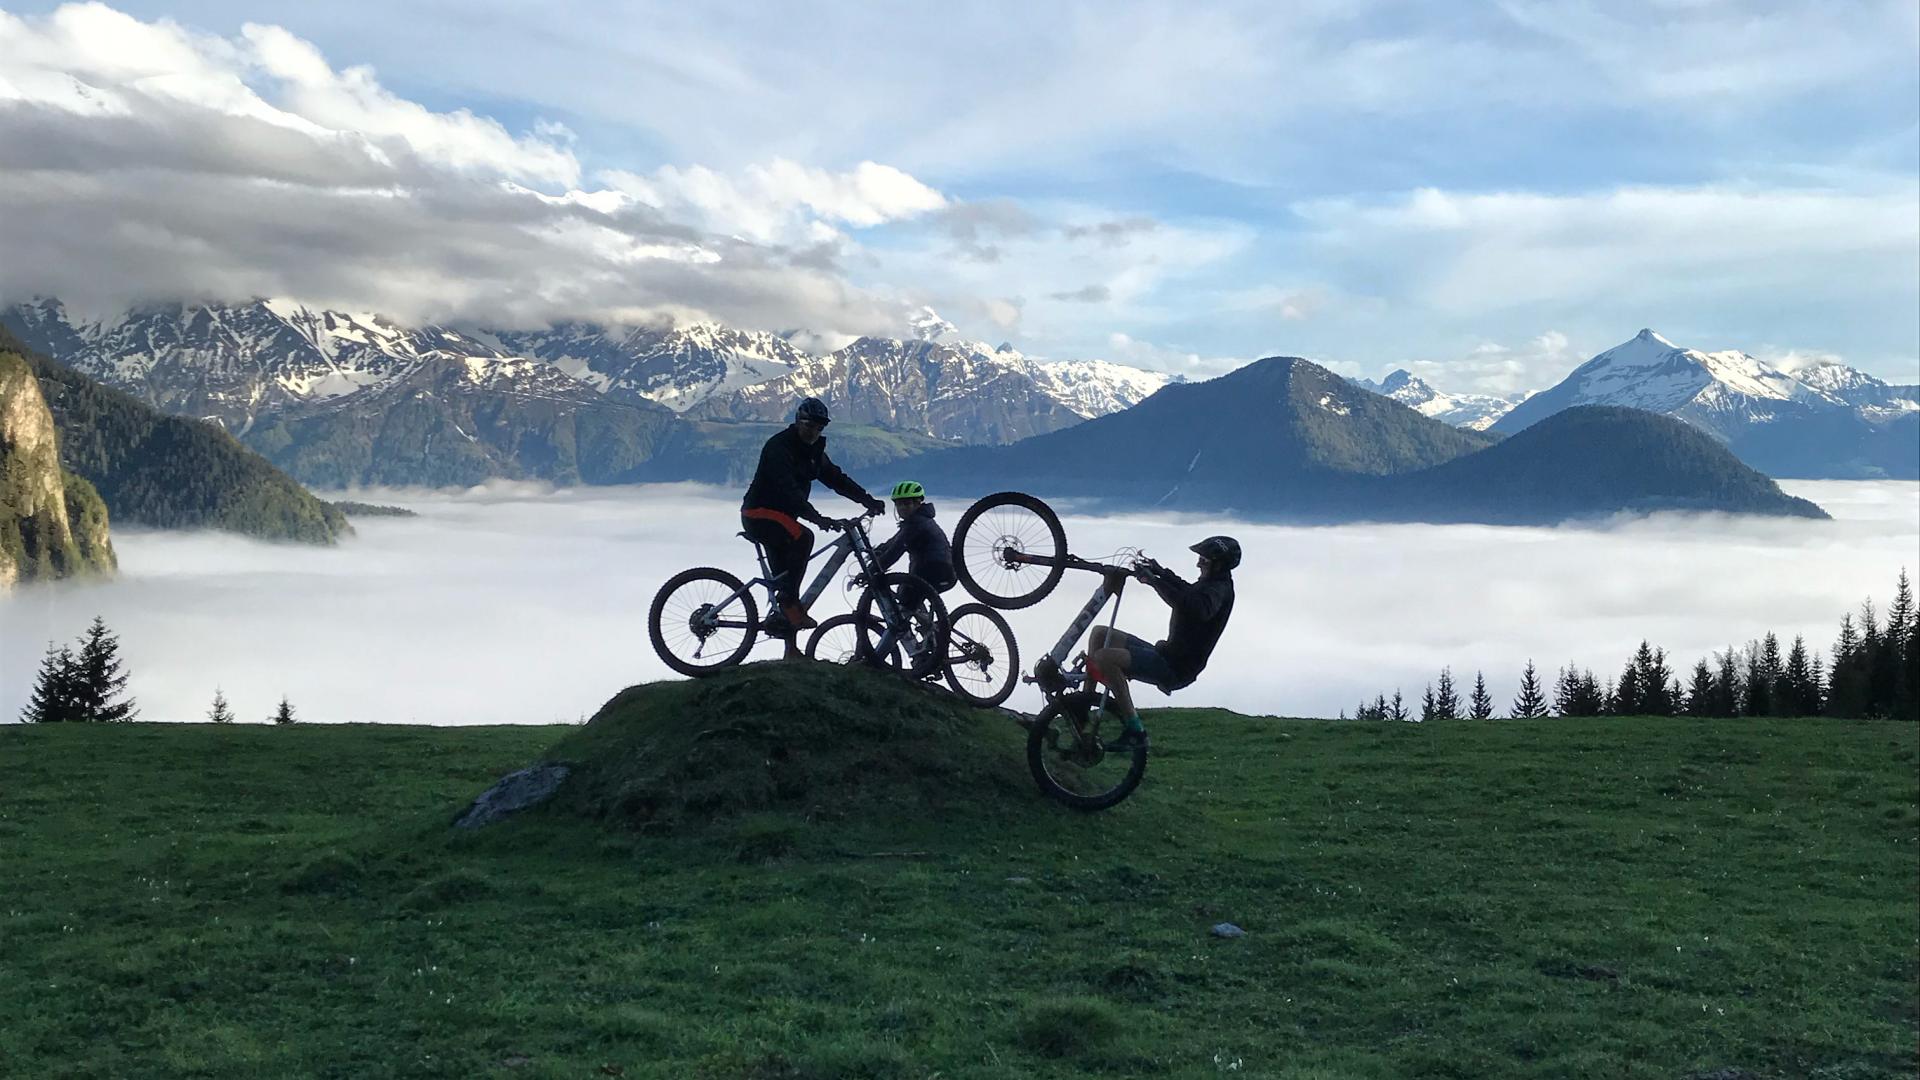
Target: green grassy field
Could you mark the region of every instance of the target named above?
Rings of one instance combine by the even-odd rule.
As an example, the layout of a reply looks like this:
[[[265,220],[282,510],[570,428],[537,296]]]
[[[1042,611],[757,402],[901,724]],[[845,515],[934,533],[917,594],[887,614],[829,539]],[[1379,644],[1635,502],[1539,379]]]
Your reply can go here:
[[[911,743],[912,712],[867,731],[850,720],[808,730],[912,764],[879,777],[853,755],[779,749],[777,721],[728,751],[704,752],[720,704],[752,692],[751,679],[717,691],[668,686],[623,696],[628,729],[212,726],[0,727],[0,1076],[893,1077],[1165,1076],[1890,1077],[1914,1075],[1920,966],[1920,728],[1896,723],[1607,720],[1385,725],[1253,718],[1204,709],[1148,713],[1156,748],[1145,786],[1115,812],[1085,817],[1045,804],[1025,778],[1018,728],[984,714],[942,715]],[[478,790],[557,745],[589,769],[558,805],[476,834],[453,834],[446,822]],[[688,745],[646,734],[649,716],[685,735]],[[748,798],[731,796],[739,777],[771,778]],[[1208,935],[1223,920],[1248,931],[1233,941]]]

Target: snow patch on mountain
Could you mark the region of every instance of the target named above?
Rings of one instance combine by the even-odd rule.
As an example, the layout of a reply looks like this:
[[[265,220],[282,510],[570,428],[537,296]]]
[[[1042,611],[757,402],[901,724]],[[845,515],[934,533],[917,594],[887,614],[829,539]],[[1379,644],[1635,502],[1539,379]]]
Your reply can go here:
[[[1452,394],[1441,391],[1404,369],[1397,369],[1379,382],[1362,378],[1349,380],[1365,389],[1400,402],[1431,418],[1459,427],[1484,431],[1529,395],[1524,393],[1507,396],[1468,394]]]
[[[923,307],[909,319],[909,326],[917,340],[932,342],[948,334],[958,334],[958,327],[941,317],[930,307]]]
[[[1070,360],[1039,363],[1031,366],[1036,381],[1049,396],[1082,417],[1093,418],[1132,407],[1171,382],[1185,381],[1179,377],[1101,360]]]

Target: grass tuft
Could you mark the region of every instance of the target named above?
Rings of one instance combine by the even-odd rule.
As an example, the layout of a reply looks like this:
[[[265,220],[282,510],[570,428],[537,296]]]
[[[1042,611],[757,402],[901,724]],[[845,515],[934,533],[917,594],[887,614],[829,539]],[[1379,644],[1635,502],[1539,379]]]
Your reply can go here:
[[[501,892],[501,888],[492,877],[465,866],[435,877],[412,890],[401,899],[400,906],[409,911],[433,911],[496,895]]]
[[[360,860],[337,850],[328,850],[314,857],[295,869],[281,881],[281,890],[287,894],[347,895],[357,892],[365,870]]]
[[[1043,1001],[1029,1006],[1023,1010],[1016,1023],[1015,1040],[1022,1048],[1042,1056],[1058,1058],[1084,1056],[1107,1048],[1123,1030],[1122,1020],[1113,1006],[1098,999],[1079,997]]]

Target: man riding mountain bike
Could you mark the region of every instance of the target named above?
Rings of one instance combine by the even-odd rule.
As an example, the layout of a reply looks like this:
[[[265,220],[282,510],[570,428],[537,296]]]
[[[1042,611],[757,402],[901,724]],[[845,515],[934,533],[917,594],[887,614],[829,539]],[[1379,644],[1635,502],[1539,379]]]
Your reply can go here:
[[[765,550],[769,567],[777,579],[775,589],[781,611],[768,617],[768,632],[785,638],[785,657],[798,657],[797,632],[817,625],[799,601],[799,589],[816,535],[800,523],[806,521],[830,530],[839,526],[819,513],[810,502],[811,486],[817,479],[842,496],[861,504],[870,516],[885,513],[885,506],[827,458],[824,429],[831,421],[825,402],[810,396],[798,404],[792,425],[767,439],[742,504],[743,531]]]
[[[1201,674],[1231,615],[1234,602],[1233,570],[1241,563],[1239,542],[1227,536],[1212,536],[1189,548],[1198,555],[1199,580],[1190,583],[1150,559],[1134,572],[1172,608],[1167,639],[1153,643],[1116,629],[1095,626],[1091,634],[1087,668],[1089,676],[1110,688],[1113,708],[1125,728],[1120,738],[1105,744],[1107,751],[1131,752],[1149,740],[1133,701],[1130,680],[1143,681],[1169,694],[1190,685]],[[1108,589],[1116,592],[1120,582],[1113,580]],[[1125,572],[1116,570],[1113,577],[1120,578]]]

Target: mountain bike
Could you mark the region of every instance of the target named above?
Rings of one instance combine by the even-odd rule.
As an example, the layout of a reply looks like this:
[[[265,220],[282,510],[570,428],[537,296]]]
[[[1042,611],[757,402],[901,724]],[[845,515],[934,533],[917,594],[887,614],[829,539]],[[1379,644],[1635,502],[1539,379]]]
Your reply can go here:
[[[772,573],[763,548],[754,542],[760,575],[747,582],[724,570],[705,566],[686,570],[669,579],[656,594],[648,615],[649,636],[657,653],[670,668],[687,676],[700,677],[742,662],[764,632],[771,637],[785,629],[777,600],[778,576]],[[918,679],[938,670],[943,661],[949,615],[938,592],[906,573],[878,573],[865,517],[831,521],[839,537],[810,555],[809,562],[823,561],[812,582],[800,596],[802,606],[811,607],[851,556],[859,569],[862,586],[851,625],[859,629],[861,654]],[[770,616],[762,623],[753,593],[756,586],[765,593]],[[738,536],[754,543],[746,532]]]
[[[940,663],[932,670],[919,670],[917,677],[943,679],[955,694],[977,707],[992,708],[1003,704],[1015,689],[1020,670],[1018,646],[1011,629],[999,612],[981,603],[969,602],[952,609],[948,616],[944,651]],[[856,612],[827,618],[813,633],[804,649],[808,657],[836,663],[866,662],[885,634],[879,618],[864,619]],[[885,666],[916,673],[898,656],[888,656],[879,661]]]
[[[1089,690],[1084,649],[1069,662],[1069,655],[1112,599],[1111,629],[1117,619],[1121,587],[1151,561],[1134,552],[1127,567],[1098,562],[1070,554],[1059,518],[1045,502],[1021,492],[1001,492],[976,501],[960,518],[952,538],[957,578],[974,597],[991,607],[1007,610],[1030,607],[1051,594],[1068,569],[1098,572],[1103,578],[1051,651],[1039,658],[1026,681],[1039,687],[1046,703],[1028,727],[1027,756],[1032,776],[1045,794],[1074,809],[1094,811],[1110,808],[1128,797],[1144,778],[1148,750],[1141,746],[1126,754],[1107,754],[1101,731],[1118,737],[1123,720],[1107,708],[1109,692]]]

